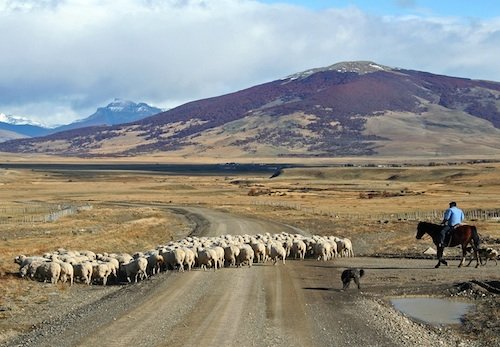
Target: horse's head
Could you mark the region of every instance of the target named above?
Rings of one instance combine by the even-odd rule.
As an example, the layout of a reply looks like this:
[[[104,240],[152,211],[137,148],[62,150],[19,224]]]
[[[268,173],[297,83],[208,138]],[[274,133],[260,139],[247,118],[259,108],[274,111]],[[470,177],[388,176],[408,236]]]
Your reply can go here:
[[[425,225],[423,222],[419,222],[418,227],[417,225],[417,230],[416,239],[421,239],[426,232]]]

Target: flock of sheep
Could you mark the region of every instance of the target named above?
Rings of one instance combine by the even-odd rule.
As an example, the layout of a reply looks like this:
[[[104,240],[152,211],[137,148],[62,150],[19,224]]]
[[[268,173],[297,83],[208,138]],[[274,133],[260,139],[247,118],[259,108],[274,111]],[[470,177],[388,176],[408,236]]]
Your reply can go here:
[[[286,258],[302,259],[310,257],[325,261],[338,257],[354,257],[350,239],[331,236],[318,236],[306,237],[299,234],[280,233],[272,235],[268,233],[255,235],[227,235],[216,237],[187,237],[178,241],[172,241],[164,245],[159,245],[154,249],[133,254],[119,253],[107,253],[97,254],[91,251],[73,251],[62,249],[39,256],[18,255],[13,261],[21,266],[19,272],[21,277],[55,284],[59,281],[72,285],[74,280],[89,285],[93,283],[105,285],[110,281],[116,283],[138,281],[166,270],[189,271],[195,267],[202,269],[212,268],[252,266],[253,263],[262,263],[270,261],[274,264],[281,262],[285,263]]]

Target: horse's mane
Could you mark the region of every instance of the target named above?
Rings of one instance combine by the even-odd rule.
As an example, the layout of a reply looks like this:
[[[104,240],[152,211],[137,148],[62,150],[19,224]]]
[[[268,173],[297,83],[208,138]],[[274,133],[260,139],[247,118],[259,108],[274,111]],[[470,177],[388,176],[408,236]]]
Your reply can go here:
[[[422,228],[426,230],[430,230],[429,229],[433,231],[441,230],[443,227],[442,225],[428,222],[422,221],[418,223],[418,230],[420,230]]]

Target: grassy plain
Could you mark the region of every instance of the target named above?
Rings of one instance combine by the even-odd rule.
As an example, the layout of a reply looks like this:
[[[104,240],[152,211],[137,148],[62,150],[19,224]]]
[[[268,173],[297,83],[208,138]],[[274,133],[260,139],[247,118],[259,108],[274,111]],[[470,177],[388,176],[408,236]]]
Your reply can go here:
[[[0,298],[1,316],[13,315],[31,302],[30,296],[44,303],[43,288],[34,283],[27,285],[16,276],[18,266],[12,261],[17,254],[38,255],[61,248],[82,250],[88,249],[98,252],[133,252],[147,250],[161,243],[184,236],[190,229],[188,221],[172,212],[169,207],[183,205],[200,205],[282,222],[321,235],[336,235],[352,238],[355,253],[367,255],[380,254],[418,254],[431,245],[430,240],[416,241],[415,236],[418,214],[435,222],[440,222],[442,212],[453,199],[464,209],[500,210],[500,163],[430,165],[399,167],[319,167],[286,169],[277,177],[271,179],[268,175],[209,176],[198,173],[192,176],[168,175],[159,173],[112,171],[45,171],[14,169],[0,169],[0,194],[2,201],[0,217]],[[476,226],[486,243],[498,249],[500,242],[500,220],[468,220]],[[34,222],[30,215],[43,215],[58,205],[87,206],[92,207],[50,222]],[[436,217],[429,217],[428,213],[436,210]]]

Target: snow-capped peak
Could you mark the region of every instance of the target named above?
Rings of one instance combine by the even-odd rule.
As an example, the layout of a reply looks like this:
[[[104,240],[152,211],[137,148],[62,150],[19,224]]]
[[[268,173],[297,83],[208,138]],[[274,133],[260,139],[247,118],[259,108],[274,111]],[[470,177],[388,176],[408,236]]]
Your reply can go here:
[[[307,77],[313,74],[318,72],[329,71],[335,71],[343,73],[352,72],[359,74],[365,74],[374,72],[379,71],[389,71],[394,70],[393,68],[368,61],[350,61],[346,62],[341,62],[327,67],[311,69],[288,76],[283,79],[286,80],[291,80],[302,79]]]
[[[125,109],[130,108],[136,106],[134,102],[117,98],[115,98],[111,103],[106,106],[106,108],[114,112],[121,112]]]
[[[7,123],[13,125],[29,125],[41,127],[48,127],[45,125],[40,123],[23,117],[10,115],[5,115],[4,113],[0,113],[0,122]]]

